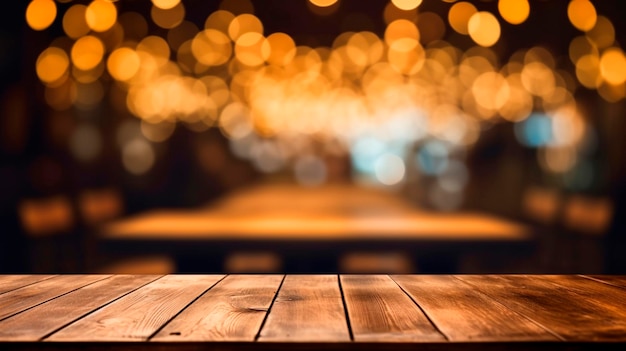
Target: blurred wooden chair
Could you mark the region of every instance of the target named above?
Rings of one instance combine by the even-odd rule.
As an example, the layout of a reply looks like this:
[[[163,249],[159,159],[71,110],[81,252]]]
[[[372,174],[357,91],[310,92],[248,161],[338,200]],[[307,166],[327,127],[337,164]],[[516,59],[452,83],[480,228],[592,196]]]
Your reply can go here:
[[[273,252],[233,252],[225,257],[223,264],[224,273],[278,273],[283,271],[283,262],[280,256]]]
[[[564,255],[564,247],[567,246],[566,237],[562,236],[562,232],[559,221],[563,207],[564,199],[563,195],[559,189],[550,187],[532,185],[525,188],[522,195],[521,205],[522,217],[532,225],[538,240],[538,245],[536,253],[532,261],[527,264],[527,270],[546,273],[551,272],[555,273],[568,271],[568,255]]]
[[[603,267],[605,250],[604,245],[604,240],[614,213],[614,207],[612,201],[606,197],[598,197],[575,194],[568,197],[564,205],[562,220],[562,225],[571,242],[570,249],[570,256],[572,261],[574,273],[600,273],[604,271]]]
[[[80,271],[81,252],[76,229],[76,217],[70,198],[64,195],[56,195],[42,198],[31,198],[21,200],[18,205],[18,214],[23,231],[28,239],[29,245],[29,260],[32,273],[67,273]]]
[[[401,252],[351,252],[343,254],[339,259],[338,266],[340,273],[349,273],[392,274],[402,274],[415,273],[416,269],[414,262],[408,254]]]
[[[175,263],[170,257],[163,255],[157,255],[125,256],[105,254],[98,252],[94,233],[98,226],[120,217],[124,212],[124,202],[121,192],[114,188],[89,189],[83,190],[78,196],[78,210],[85,229],[85,239],[83,249],[86,253],[85,270],[98,273],[121,274],[166,274],[175,272]]]

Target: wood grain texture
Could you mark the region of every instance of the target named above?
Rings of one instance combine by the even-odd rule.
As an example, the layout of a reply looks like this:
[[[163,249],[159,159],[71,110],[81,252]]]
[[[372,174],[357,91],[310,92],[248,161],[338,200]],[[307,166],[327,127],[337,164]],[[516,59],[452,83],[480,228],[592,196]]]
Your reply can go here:
[[[588,275],[590,276],[585,275],[584,277],[590,279],[600,281],[610,285],[617,286],[622,288],[626,288],[626,276],[620,275]]]
[[[184,311],[174,319],[151,340],[159,341],[254,341],[272,301],[276,294],[283,278],[281,275],[230,275],[202,296]]]
[[[395,282],[385,275],[342,275],[340,278],[350,323],[355,341],[396,342],[425,342],[438,340],[445,341],[444,336],[437,331],[420,309],[398,286]]]
[[[579,277],[575,277],[580,281],[575,283],[557,276],[520,275],[508,276],[474,276],[468,275],[458,277],[511,309],[523,314],[568,341],[626,341],[626,296],[622,289]],[[603,291],[609,295],[600,296],[590,292],[595,291]],[[584,286],[589,289],[589,294],[579,288]]]
[[[142,287],[85,317],[54,334],[45,340],[58,341],[145,341],[154,333],[201,294],[212,286],[224,276],[221,275],[168,275]]]
[[[22,311],[79,288],[99,280],[109,277],[105,275],[62,275],[41,281],[0,295],[0,321]]]
[[[0,294],[26,286],[43,280],[48,279],[55,275],[4,275],[0,277]]]
[[[552,335],[525,317],[509,309],[485,295],[476,291],[470,286],[450,276],[421,275],[417,276],[400,275],[392,277],[422,308],[439,329],[452,341],[504,341],[558,340]]]
[[[269,313],[258,340],[276,342],[283,341],[314,342],[345,342],[350,341],[350,337],[345,312],[339,287],[338,276],[334,275],[287,275]]]
[[[42,304],[0,322],[0,341],[37,341],[86,314],[112,301],[122,295],[130,291],[158,278],[160,276],[143,276],[120,275],[104,279]]]

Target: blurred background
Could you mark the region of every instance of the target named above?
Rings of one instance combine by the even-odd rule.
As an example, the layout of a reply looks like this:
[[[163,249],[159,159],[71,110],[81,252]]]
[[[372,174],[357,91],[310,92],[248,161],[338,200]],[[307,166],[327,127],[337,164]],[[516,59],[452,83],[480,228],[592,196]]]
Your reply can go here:
[[[481,272],[626,273],[624,214],[626,179],[626,58],[624,53],[626,1],[476,0],[262,0],[37,0],[3,3],[0,38],[0,272],[75,272],[138,269],[140,258],[101,254],[93,248],[93,234],[105,223],[159,208],[193,209],[216,202],[239,189],[269,181],[296,184],[307,189],[342,183],[378,189],[424,210],[439,213],[478,211],[529,225],[538,236],[538,249],[523,261],[512,264],[487,259],[467,268]],[[160,256],[147,261],[146,271],[171,271],[177,269]],[[111,267],[128,259],[131,265]]]

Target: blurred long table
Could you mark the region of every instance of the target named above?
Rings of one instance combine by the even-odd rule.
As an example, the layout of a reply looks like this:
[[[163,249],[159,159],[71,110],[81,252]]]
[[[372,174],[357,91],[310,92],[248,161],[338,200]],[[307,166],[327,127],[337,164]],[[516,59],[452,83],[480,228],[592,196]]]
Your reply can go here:
[[[626,276],[470,275],[220,275],[45,275],[0,276],[0,349],[5,350],[262,350],[535,350],[624,350],[626,345]]]
[[[265,250],[275,252],[288,259],[287,272],[336,271],[333,263],[340,254],[355,251],[376,252],[399,250],[426,261],[433,258],[441,269],[429,268],[425,270],[454,271],[458,259],[462,254],[499,251],[514,251],[531,247],[533,243],[533,235],[527,226],[483,213],[440,213],[422,210],[397,195],[380,190],[349,185],[331,185],[313,188],[307,188],[283,184],[273,184],[242,189],[206,207],[192,210],[155,210],[107,224],[99,233],[99,242],[104,250],[134,253],[167,253],[178,257],[181,262],[186,258],[195,257],[196,271],[218,271],[225,254],[234,251]],[[423,263],[421,269],[425,268],[430,263]]]

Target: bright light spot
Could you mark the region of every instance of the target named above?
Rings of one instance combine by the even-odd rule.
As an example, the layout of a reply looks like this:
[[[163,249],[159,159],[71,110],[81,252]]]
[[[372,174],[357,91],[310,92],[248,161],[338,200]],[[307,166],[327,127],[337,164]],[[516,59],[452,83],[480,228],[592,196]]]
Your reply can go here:
[[[439,140],[432,140],[425,143],[419,150],[417,156],[417,165],[420,172],[429,175],[435,175],[442,174],[447,169],[449,162],[449,145]]]
[[[132,174],[139,175],[143,174],[150,170],[154,164],[155,160],[155,153],[152,146],[145,140],[137,138],[130,141],[123,146],[122,153],[122,161],[126,170]]]
[[[422,0],[391,0],[392,3],[398,8],[405,11],[409,11],[417,8],[422,2]]]
[[[336,3],[337,3],[338,0],[308,0],[314,5],[320,7],[327,7],[331,6]]]
[[[376,177],[382,184],[387,185],[393,185],[397,184],[403,180],[405,175],[405,165],[403,160],[399,156],[390,153],[386,153],[377,158],[375,165],[375,173]]]
[[[98,128],[88,124],[84,124],[77,127],[70,138],[70,149],[71,151],[77,159],[84,162],[93,160],[100,152],[102,148],[102,138]]]
[[[43,30],[49,27],[54,21],[56,17],[57,11],[56,5],[53,0],[32,0],[29,4],[26,10],[26,20],[28,24],[32,29],[37,30]],[[6,8],[5,11],[9,11]]]
[[[178,2],[175,6],[171,8],[165,9],[155,6],[152,7],[151,12],[151,17],[155,24],[161,28],[170,29],[175,27],[182,23],[184,19],[186,13],[185,8],[182,2]]]
[[[614,44],[615,40],[615,28],[612,22],[607,17],[603,16],[598,16],[595,24],[593,28],[586,33],[586,37],[598,48],[603,49],[608,47]]]
[[[465,35],[469,34],[468,27],[468,23],[470,19],[477,11],[475,6],[468,2],[463,1],[454,4],[450,9],[448,13],[448,20],[452,28],[457,32],[461,34]]]
[[[581,56],[581,58],[576,62],[576,76],[581,84],[586,87],[592,89],[598,88],[602,82],[602,78],[600,70],[600,58],[597,56],[592,54]]]
[[[253,130],[253,124],[249,109],[244,104],[237,102],[233,102],[225,107],[222,112],[219,119],[219,125],[224,135],[231,139],[238,139],[248,136]]]
[[[600,71],[604,80],[613,85],[618,85],[626,82],[626,58],[623,51],[618,48],[610,48],[603,52],[600,61]]]
[[[194,56],[199,62],[209,66],[217,66],[226,63],[229,59],[232,53],[232,47],[229,38],[223,33],[214,29],[207,29],[197,34],[193,39],[191,48]]]
[[[284,152],[275,142],[269,141],[260,141],[255,144],[251,150],[251,158],[255,167],[262,172],[267,173],[272,173],[278,171],[284,167],[286,159]]]
[[[140,60],[138,54],[132,49],[123,47],[115,50],[110,55],[107,62],[107,69],[113,78],[119,81],[127,81],[134,77],[138,71],[140,66]]]
[[[94,36],[84,36],[77,40],[74,44],[71,50],[71,56],[73,64],[78,68],[82,70],[89,70],[95,67],[102,61],[105,49],[101,40]]]
[[[485,47],[489,47],[494,45],[499,40],[501,31],[499,22],[494,15],[489,12],[483,11],[473,14],[468,23],[468,31],[471,38],[479,45]]]
[[[259,33],[253,32],[249,32],[240,36],[237,40],[235,46],[235,55],[239,61],[248,66],[257,66],[262,65],[269,56],[271,49],[269,44],[265,38]]]
[[[165,121],[158,123],[152,123],[142,120],[140,125],[143,136],[147,139],[153,142],[162,142],[168,139],[173,133],[177,124],[171,122]]]
[[[181,1],[182,0],[151,0],[154,6],[164,10],[167,10],[173,8],[178,5]]]
[[[79,4],[76,4],[69,8],[65,13],[63,17],[63,28],[68,37],[75,39],[79,38],[87,34],[90,29],[87,23],[85,18],[87,6]]]
[[[322,184],[326,181],[327,171],[325,162],[318,157],[310,155],[305,155],[297,159],[294,165],[294,173],[297,183],[308,186],[314,186]]]
[[[243,14],[234,18],[230,23],[228,29],[228,35],[233,41],[237,41],[239,37],[247,33],[252,32],[256,33],[263,34],[263,25],[261,21],[255,16],[251,14]]]
[[[268,63],[275,65],[280,66],[286,65],[292,61],[296,54],[296,49],[294,40],[287,34],[279,32],[271,34],[267,37],[267,41],[270,47],[270,54],[267,59]]]
[[[39,56],[36,63],[36,71],[39,78],[43,83],[51,84],[61,79],[66,73],[69,67],[69,59],[64,50],[54,47],[49,47],[42,52]]]
[[[573,26],[582,31],[587,31],[593,28],[595,24],[597,19],[597,15],[596,10],[593,4],[588,0],[572,0],[568,6],[568,17]]]
[[[117,10],[113,2],[102,0],[93,0],[88,6],[85,13],[86,22],[91,29],[97,32],[103,32],[108,30],[116,23],[117,17]]]
[[[458,192],[463,190],[467,183],[469,179],[469,174],[467,168],[464,163],[457,160],[450,160],[450,161],[444,171],[437,178],[437,182],[440,187],[446,191],[451,192]]]
[[[501,15],[508,23],[515,24],[520,24],[524,22],[528,17],[530,12],[530,6],[528,0],[498,0],[498,9]]]
[[[534,148],[548,145],[553,139],[553,126],[550,117],[540,114],[534,113],[525,120],[515,124],[515,133],[518,140],[523,144]]]

